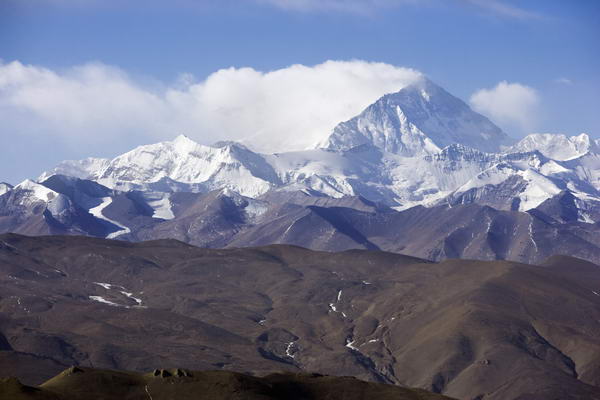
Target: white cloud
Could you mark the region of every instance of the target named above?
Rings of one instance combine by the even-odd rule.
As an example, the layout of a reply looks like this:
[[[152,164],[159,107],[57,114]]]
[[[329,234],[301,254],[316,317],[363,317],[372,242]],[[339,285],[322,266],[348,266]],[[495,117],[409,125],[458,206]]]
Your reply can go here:
[[[554,82],[559,84],[570,85],[573,83],[571,79],[565,77],[562,77],[555,79]]]
[[[296,65],[269,72],[262,72],[249,68],[230,68],[217,71],[201,82],[195,83],[191,74],[184,74],[174,85],[165,87],[155,84],[150,88],[136,82],[122,70],[101,64],[88,64],[61,71],[13,62],[0,65],[0,136],[5,140],[35,141],[39,138],[46,142],[55,140],[81,150],[82,155],[111,153],[124,147],[172,138],[179,133],[184,133],[202,143],[209,144],[219,140],[239,140],[260,151],[268,152],[307,148],[325,137],[338,122],[351,118],[383,94],[396,91],[422,77],[418,71],[386,64],[361,61],[328,61],[315,66]]]
[[[536,126],[539,101],[539,97],[535,89],[518,83],[510,83],[503,81],[491,89],[481,89],[475,92],[470,98],[470,104],[475,110],[488,116],[494,121],[502,125],[513,128],[517,128],[523,132],[531,131]]]

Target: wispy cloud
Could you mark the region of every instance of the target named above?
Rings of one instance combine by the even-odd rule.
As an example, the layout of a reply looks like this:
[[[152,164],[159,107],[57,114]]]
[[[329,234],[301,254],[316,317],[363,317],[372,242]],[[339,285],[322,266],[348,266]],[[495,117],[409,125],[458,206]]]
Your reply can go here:
[[[258,3],[271,5],[285,10],[305,12],[320,11],[329,11],[362,14],[369,13],[381,8],[387,8],[396,6],[407,3],[412,3],[423,2],[423,0],[252,0]]]
[[[561,77],[556,79],[555,78],[554,82],[560,84],[566,85],[570,85],[574,82],[570,79],[565,77]]]
[[[527,10],[508,3],[509,2],[498,0],[460,0],[473,5],[479,8],[498,16],[519,19],[538,19],[545,17],[541,14]]]
[[[313,12],[326,12],[365,15],[372,15],[382,10],[398,8],[406,5],[427,6],[442,6],[463,7],[467,5],[501,17],[517,19],[536,19],[545,18],[545,16],[534,11],[527,10],[512,4],[507,0],[171,0],[170,5],[176,7],[185,7],[195,9],[208,9],[216,7],[234,7],[242,3],[253,5],[265,5],[292,12],[308,13]],[[70,7],[75,6],[111,7],[115,5],[101,0],[0,0],[0,4],[4,3],[16,5],[34,7],[42,3],[58,6]],[[146,6],[155,6],[163,4],[163,0],[127,0],[117,4],[121,6],[125,5],[142,4]]]
[[[249,0],[259,4],[265,4],[277,7],[286,10],[304,12],[341,12],[359,14],[370,14],[380,9],[393,8],[409,4],[416,5],[421,5],[444,4],[449,0]],[[511,4],[504,0],[454,0],[454,5],[470,5],[495,15],[507,18],[520,19],[535,19],[544,18],[541,14],[521,8]]]

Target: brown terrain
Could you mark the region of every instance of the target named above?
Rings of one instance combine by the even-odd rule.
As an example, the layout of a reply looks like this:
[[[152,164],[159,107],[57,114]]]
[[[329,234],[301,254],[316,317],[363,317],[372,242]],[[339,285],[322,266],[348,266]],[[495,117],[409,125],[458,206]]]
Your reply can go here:
[[[536,266],[505,261],[448,260],[438,263],[381,251],[353,250],[330,253],[281,244],[254,248],[204,249],[170,239],[136,243],[75,236],[28,237],[14,234],[0,235],[0,376],[14,376],[27,385],[39,385],[74,364],[85,372],[71,377],[64,374],[44,384],[35,398],[46,398],[53,385],[69,387],[71,379],[120,383],[118,376],[131,382],[133,399],[148,379],[147,375],[97,371],[90,368],[147,372],[157,368],[228,371],[225,375],[207,372],[206,379],[240,380],[261,386],[278,374],[259,380],[229,373],[233,371],[259,376],[286,371],[283,380],[309,389],[331,379],[332,387],[345,381],[296,373],[316,373],[419,388],[461,399],[600,399],[600,266],[574,258],[554,256]],[[5,380],[1,390],[26,390],[16,380]]]
[[[228,371],[191,371],[179,369],[157,369],[149,373],[143,374],[75,367],[71,367],[38,387],[25,386],[14,378],[0,380],[0,398],[15,400],[87,400],[91,399],[122,400],[150,399],[155,400],[171,399],[184,400],[190,399],[223,400],[323,400],[331,399],[358,400],[378,399],[385,400],[442,400],[451,398],[419,389],[410,389],[392,385],[360,381],[352,377],[334,377],[315,374],[299,374],[285,373],[271,374],[260,378]]]

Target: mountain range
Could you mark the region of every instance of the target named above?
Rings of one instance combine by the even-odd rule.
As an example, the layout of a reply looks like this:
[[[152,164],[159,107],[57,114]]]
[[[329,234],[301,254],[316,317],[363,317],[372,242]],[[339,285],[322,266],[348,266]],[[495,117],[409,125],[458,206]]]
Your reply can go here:
[[[219,247],[287,243],[323,250],[343,250],[352,248],[383,249],[435,260],[458,257],[538,262],[558,252],[600,263],[600,242],[598,232],[600,217],[600,143],[585,134],[572,137],[555,134],[533,134],[515,142],[485,117],[471,110],[468,105],[425,78],[395,93],[385,95],[357,116],[336,126],[328,137],[314,149],[263,155],[235,142],[221,142],[211,146],[200,145],[182,134],[171,141],[141,146],[111,160],[94,158],[63,162],[34,180],[27,180],[17,185],[0,184],[0,232],[14,232],[32,235],[55,234],[77,234],[136,241],[172,237],[198,246]]]

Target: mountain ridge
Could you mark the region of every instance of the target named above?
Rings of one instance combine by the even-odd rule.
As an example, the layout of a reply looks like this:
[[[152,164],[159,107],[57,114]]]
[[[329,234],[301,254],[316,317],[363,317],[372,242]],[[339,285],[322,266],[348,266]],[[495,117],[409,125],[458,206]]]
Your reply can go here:
[[[558,237],[566,244],[560,250],[598,263],[596,234],[600,217],[600,146],[586,134],[573,137],[533,134],[507,148],[508,136],[486,118],[472,111],[464,103],[430,81],[426,80],[382,97],[355,118],[337,125],[324,148],[271,154],[255,153],[246,146],[228,140],[206,147],[181,134],[173,140],[138,147],[111,160],[89,158],[79,162],[67,161],[40,176],[40,182],[26,181],[14,187],[6,185],[0,187],[0,232],[12,231],[28,234],[80,234],[136,241],[172,237],[201,246],[220,247],[275,243],[290,243],[326,250],[368,247],[403,252],[437,260],[450,257],[503,258],[537,263]],[[428,231],[411,224],[394,228],[394,221],[410,220],[417,214],[434,224]],[[477,227],[471,218],[483,218],[493,228]],[[452,225],[435,229],[435,217]],[[419,235],[435,238],[430,244],[420,241]],[[379,230],[373,228],[375,221],[382,226]]]
[[[25,386],[15,378],[0,379],[0,397],[15,400],[86,400],[92,397],[108,400],[118,400],[135,397],[146,397],[156,400],[174,398],[179,400],[196,399],[225,400],[274,400],[278,399],[301,400],[309,397],[315,400],[325,400],[343,393],[344,399],[351,400],[383,399],[408,400],[451,400],[451,398],[422,390],[362,381],[351,377],[338,377],[319,374],[275,373],[260,377],[228,371],[194,371],[178,368],[158,368],[151,372],[145,374],[123,371],[103,370],[86,367],[70,367],[38,387]],[[112,382],[108,386],[105,382]]]

